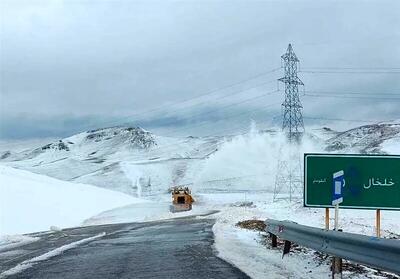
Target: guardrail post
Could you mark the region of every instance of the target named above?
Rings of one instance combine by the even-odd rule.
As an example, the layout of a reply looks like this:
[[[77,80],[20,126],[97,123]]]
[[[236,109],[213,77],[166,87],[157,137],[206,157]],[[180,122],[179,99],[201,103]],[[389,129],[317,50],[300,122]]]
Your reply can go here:
[[[284,244],[284,248],[282,257],[283,259],[284,255],[290,252],[291,244],[291,242],[287,240],[285,240]]]
[[[335,279],[335,274],[339,274],[340,278],[342,278],[342,258],[337,257],[333,257],[332,262],[332,279]],[[339,233],[340,232],[344,231],[342,229],[338,229]]]
[[[277,247],[277,236],[271,233],[270,232],[270,236],[272,240],[272,247]]]
[[[340,278],[342,278],[342,259],[338,257],[333,257],[332,262],[332,279],[335,279],[335,275],[338,274],[339,274]]]

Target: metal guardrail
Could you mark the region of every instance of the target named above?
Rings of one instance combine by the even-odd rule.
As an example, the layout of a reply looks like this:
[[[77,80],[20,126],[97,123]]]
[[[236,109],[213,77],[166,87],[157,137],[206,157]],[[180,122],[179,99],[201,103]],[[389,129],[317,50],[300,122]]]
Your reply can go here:
[[[317,251],[383,270],[400,274],[400,240],[392,239],[386,239],[356,234],[330,230],[321,229],[313,227],[301,225],[290,221],[280,221],[268,219],[264,222],[267,226],[265,231],[286,241],[294,242],[299,245],[310,248]]]

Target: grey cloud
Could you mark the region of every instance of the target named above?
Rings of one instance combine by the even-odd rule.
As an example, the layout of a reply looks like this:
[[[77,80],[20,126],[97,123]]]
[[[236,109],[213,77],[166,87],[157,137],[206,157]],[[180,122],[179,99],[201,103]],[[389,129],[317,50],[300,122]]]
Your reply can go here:
[[[189,116],[203,111],[206,116],[197,121],[210,121],[209,130],[215,130],[213,116],[208,113],[210,106],[193,106],[183,111],[174,103],[280,66],[280,56],[291,41],[303,67],[347,66],[352,67],[398,67],[400,63],[400,21],[398,15],[400,3],[396,1],[174,1],[38,1],[5,0],[1,2],[0,38],[1,42],[0,58],[1,123],[3,128],[0,137],[61,136],[92,126],[128,120],[135,121],[135,117],[126,117],[162,105],[169,105],[169,109],[159,114],[147,114],[141,121],[143,125],[153,128],[190,125]],[[309,74],[300,74],[308,90],[359,92],[400,92],[399,75],[340,76]],[[305,114],[329,117],[360,117],[374,119],[400,118],[392,108],[393,101],[383,99],[379,103],[380,112],[367,113],[376,102],[369,100],[347,100],[320,98],[303,98]],[[240,105],[240,110],[258,110],[280,98],[273,97]],[[243,93],[242,97],[270,90],[273,86]],[[263,76],[259,81],[275,80],[280,73]],[[12,125],[23,127],[24,123],[31,123],[22,131],[12,131]],[[231,103],[234,99],[227,98],[216,102],[220,106]],[[58,125],[64,118],[72,121],[67,125]],[[234,107],[220,113],[236,113]],[[217,97],[231,91],[215,92]],[[242,118],[243,122],[250,120],[247,116]],[[225,126],[235,123],[227,120]]]

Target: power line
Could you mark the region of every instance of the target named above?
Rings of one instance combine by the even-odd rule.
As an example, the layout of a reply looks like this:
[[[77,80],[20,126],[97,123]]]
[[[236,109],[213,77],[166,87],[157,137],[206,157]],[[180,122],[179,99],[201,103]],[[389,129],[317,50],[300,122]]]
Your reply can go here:
[[[334,91],[322,91],[316,90],[318,91],[310,90],[306,90],[302,92],[309,93],[318,93],[329,94],[333,94],[354,95],[369,95],[369,96],[377,94],[378,95],[385,95],[400,96],[400,91],[399,93],[395,93],[377,92],[352,92]]]
[[[173,130],[172,133],[165,134],[161,135],[166,137],[171,136],[175,133],[174,132],[182,130],[186,130],[186,131],[191,129],[194,127],[199,126],[210,125],[211,122],[207,122],[203,121],[205,122],[201,122],[198,124],[192,125],[189,127],[183,127],[179,129]],[[231,128],[220,130],[219,130],[210,134],[204,135],[201,136],[204,137],[218,136],[221,132],[229,132],[233,131],[240,132],[247,130],[247,127],[243,129],[237,130],[237,128],[235,128],[229,127]],[[227,119],[233,118],[235,117],[253,113],[253,112],[246,111],[238,114],[233,114],[229,116],[224,118],[223,120]],[[172,144],[170,145],[162,146],[155,148],[152,149],[152,151],[167,147],[176,145],[177,144]],[[280,103],[278,102],[269,105],[266,107],[271,107]],[[245,119],[240,122],[241,123],[245,122],[243,121],[247,121],[250,119]],[[259,121],[259,123],[263,123],[265,121]],[[218,122],[223,121],[219,120]],[[211,123],[211,124],[215,124],[213,123]]]
[[[302,69],[309,70],[363,70],[367,71],[374,70],[400,70],[400,67],[302,67]]]
[[[220,107],[211,111],[202,112],[198,114],[193,115],[190,117],[185,119],[187,120],[191,120],[197,118],[198,116],[205,115],[228,108],[248,102],[253,101],[258,99],[272,94],[276,92],[278,92],[278,90],[274,90],[266,93],[242,100],[238,102],[232,103],[222,107]],[[192,129],[193,127],[200,126],[208,125],[211,123],[206,121],[202,121],[202,122],[195,124],[194,124],[189,127],[182,127],[171,131],[167,134],[165,134],[160,136],[165,136],[167,137],[172,135],[178,131],[185,131]],[[248,114],[252,113],[254,112],[250,112],[246,111],[238,114],[232,114],[229,116],[224,118],[224,119],[228,119],[230,118]],[[175,145],[176,144],[171,144],[171,145],[156,147],[158,148],[153,148],[152,151],[155,151],[159,149],[164,148]],[[270,107],[279,103],[279,102],[268,105],[267,107]],[[216,135],[217,134],[209,134],[211,135],[206,135],[205,137]],[[219,133],[221,132],[220,130]]]
[[[249,77],[240,81],[230,84],[208,91],[204,93],[191,98],[189,98],[173,103],[164,104],[144,111],[129,115],[121,117],[119,119],[102,123],[102,125],[110,125],[118,123],[125,122],[131,118],[138,116],[148,115],[148,114],[156,112],[166,108],[170,108],[174,106],[198,99],[207,96],[212,95],[216,93],[239,85],[261,77],[275,72],[281,69],[281,67],[279,67]],[[270,82],[269,82],[265,82],[257,85],[248,89],[239,91],[233,94],[226,95],[229,96],[260,86]],[[95,126],[93,125],[86,125],[86,129]]]
[[[400,74],[400,71],[352,71],[341,71],[335,70],[331,71],[321,70],[303,70],[299,71],[302,73],[319,74]]]
[[[303,118],[313,120],[320,120],[337,121],[352,122],[377,123],[394,121],[393,119],[385,120],[374,120],[358,119],[340,118],[333,118],[318,116],[303,116]],[[280,115],[275,116],[278,117],[280,117]]]
[[[278,90],[274,90],[269,92],[239,101],[239,102],[232,103],[224,106],[219,107],[213,110],[199,113],[191,116],[191,117],[185,119],[185,118],[182,120],[186,120],[186,121],[195,119],[200,116],[207,115],[219,111],[223,109],[229,108],[235,106],[241,105],[241,104],[253,101],[272,94],[278,92]],[[181,128],[176,130],[174,131],[178,131],[183,129],[185,128]],[[248,114],[248,112],[244,112],[240,114]],[[192,127],[195,126],[197,125],[192,125]]]
[[[307,93],[303,95],[307,97],[316,97],[333,98],[337,98],[342,99],[340,98],[357,99],[363,99],[380,100],[400,100],[400,98],[390,97],[378,97],[360,96],[347,96],[338,94],[334,95],[322,94],[307,94]]]
[[[217,121],[219,122],[228,119],[235,118],[239,116],[254,114],[254,112],[252,111],[247,111],[237,114],[229,115],[224,117],[224,119]],[[281,102],[277,102],[273,103],[263,107],[264,108],[268,108],[276,105],[280,103]],[[200,125],[194,125],[190,127],[190,128],[198,126],[204,126],[206,124],[211,124],[208,122],[204,121],[202,122],[205,122]],[[250,119],[245,119],[245,121],[248,121]],[[205,136],[209,136],[211,135],[207,135]],[[212,124],[214,124],[213,122]],[[221,132],[220,130],[219,132]]]
[[[200,103],[196,103],[182,108],[180,109],[178,108],[174,110],[174,112],[179,111],[185,110],[189,108],[191,108],[205,104],[211,103],[209,102],[212,101],[216,101],[224,99],[228,97],[230,97],[250,90],[253,89],[269,84],[273,82],[276,82],[276,80],[270,80],[272,81],[263,82],[251,87],[233,92],[223,96],[221,96],[212,100],[208,100]],[[167,123],[165,124],[169,124],[171,123]],[[138,122],[137,120],[136,123]]]
[[[275,90],[261,95],[259,95],[235,102],[224,106],[219,107],[215,109],[203,112],[198,113],[190,116],[191,117],[181,118],[180,120],[188,121],[193,120],[200,116],[206,115],[228,108],[239,105],[244,103],[253,101],[260,98],[270,95],[278,91],[279,90]],[[239,90],[215,99],[213,100],[219,100],[248,91],[249,90],[260,87],[267,84],[274,82],[277,80],[273,80],[271,81],[264,82],[243,90]],[[181,109],[176,109],[175,112],[180,111],[200,105],[209,103],[211,101],[209,100],[207,101],[187,106]],[[165,125],[173,124],[177,121],[176,120],[162,124]],[[136,125],[138,124],[138,121],[135,121]],[[177,130],[181,130],[183,128],[181,128]],[[193,125],[191,126],[195,126],[197,125]]]
[[[157,111],[161,109],[166,107],[169,108],[173,106],[191,101],[202,98],[202,97],[215,94],[217,92],[225,90],[247,82],[258,78],[265,75],[276,71],[282,68],[276,68],[271,70],[251,77],[232,84],[215,89],[212,90],[203,94],[198,95],[194,97],[185,99],[171,104],[168,104],[160,106],[145,112],[132,115],[132,116],[139,115],[145,113]],[[256,88],[269,83],[277,81],[275,80],[270,80],[272,81],[263,82],[249,88],[240,90],[223,96],[222,96],[216,100],[221,99],[240,93],[251,89]],[[203,102],[199,104],[201,104],[206,103],[204,102]]]
[[[223,132],[225,133],[234,131],[239,133],[240,134],[247,130],[249,128],[248,127],[240,129],[229,127],[231,128],[220,130],[219,130],[210,134],[200,136],[205,137],[220,136],[220,133]],[[176,146],[175,142],[174,144],[167,145],[161,146],[154,148],[152,148],[152,151],[157,151],[157,150],[172,146]],[[211,124],[209,123],[210,122],[202,124],[201,122],[200,125],[194,125],[188,128],[189,127],[183,127],[183,130],[188,130],[195,126],[202,126],[205,124]],[[235,114],[232,116],[234,117],[245,114],[249,114],[249,112],[243,112],[245,113]],[[280,103],[278,102],[269,105],[266,107],[271,107]],[[169,136],[172,134],[170,133],[168,134],[160,135],[162,136]],[[245,122],[243,121],[248,121],[248,119],[243,119],[240,123]],[[258,123],[263,123],[268,121],[263,120],[265,121],[258,121]],[[233,118],[231,117],[227,117],[223,120],[230,118]],[[216,143],[216,146],[220,144],[221,143]],[[176,149],[180,149],[180,147],[176,147]],[[274,120],[274,117],[270,118]]]
[[[388,122],[393,120],[369,120],[353,119],[335,118],[317,117],[308,116],[304,116],[305,119],[320,120],[336,121],[351,122],[358,122],[371,123]]]

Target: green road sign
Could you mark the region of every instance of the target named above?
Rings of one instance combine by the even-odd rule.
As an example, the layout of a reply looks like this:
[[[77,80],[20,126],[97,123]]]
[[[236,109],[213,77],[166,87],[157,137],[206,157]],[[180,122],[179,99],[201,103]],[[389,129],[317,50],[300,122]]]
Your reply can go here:
[[[400,210],[400,155],[364,155],[332,154],[305,154],[304,159],[304,206],[309,207],[332,207],[332,199],[335,189],[334,178],[334,174],[344,171],[344,180],[342,184],[336,184],[336,187],[342,187],[341,194],[343,201],[340,205],[341,208],[374,209],[379,209]]]

